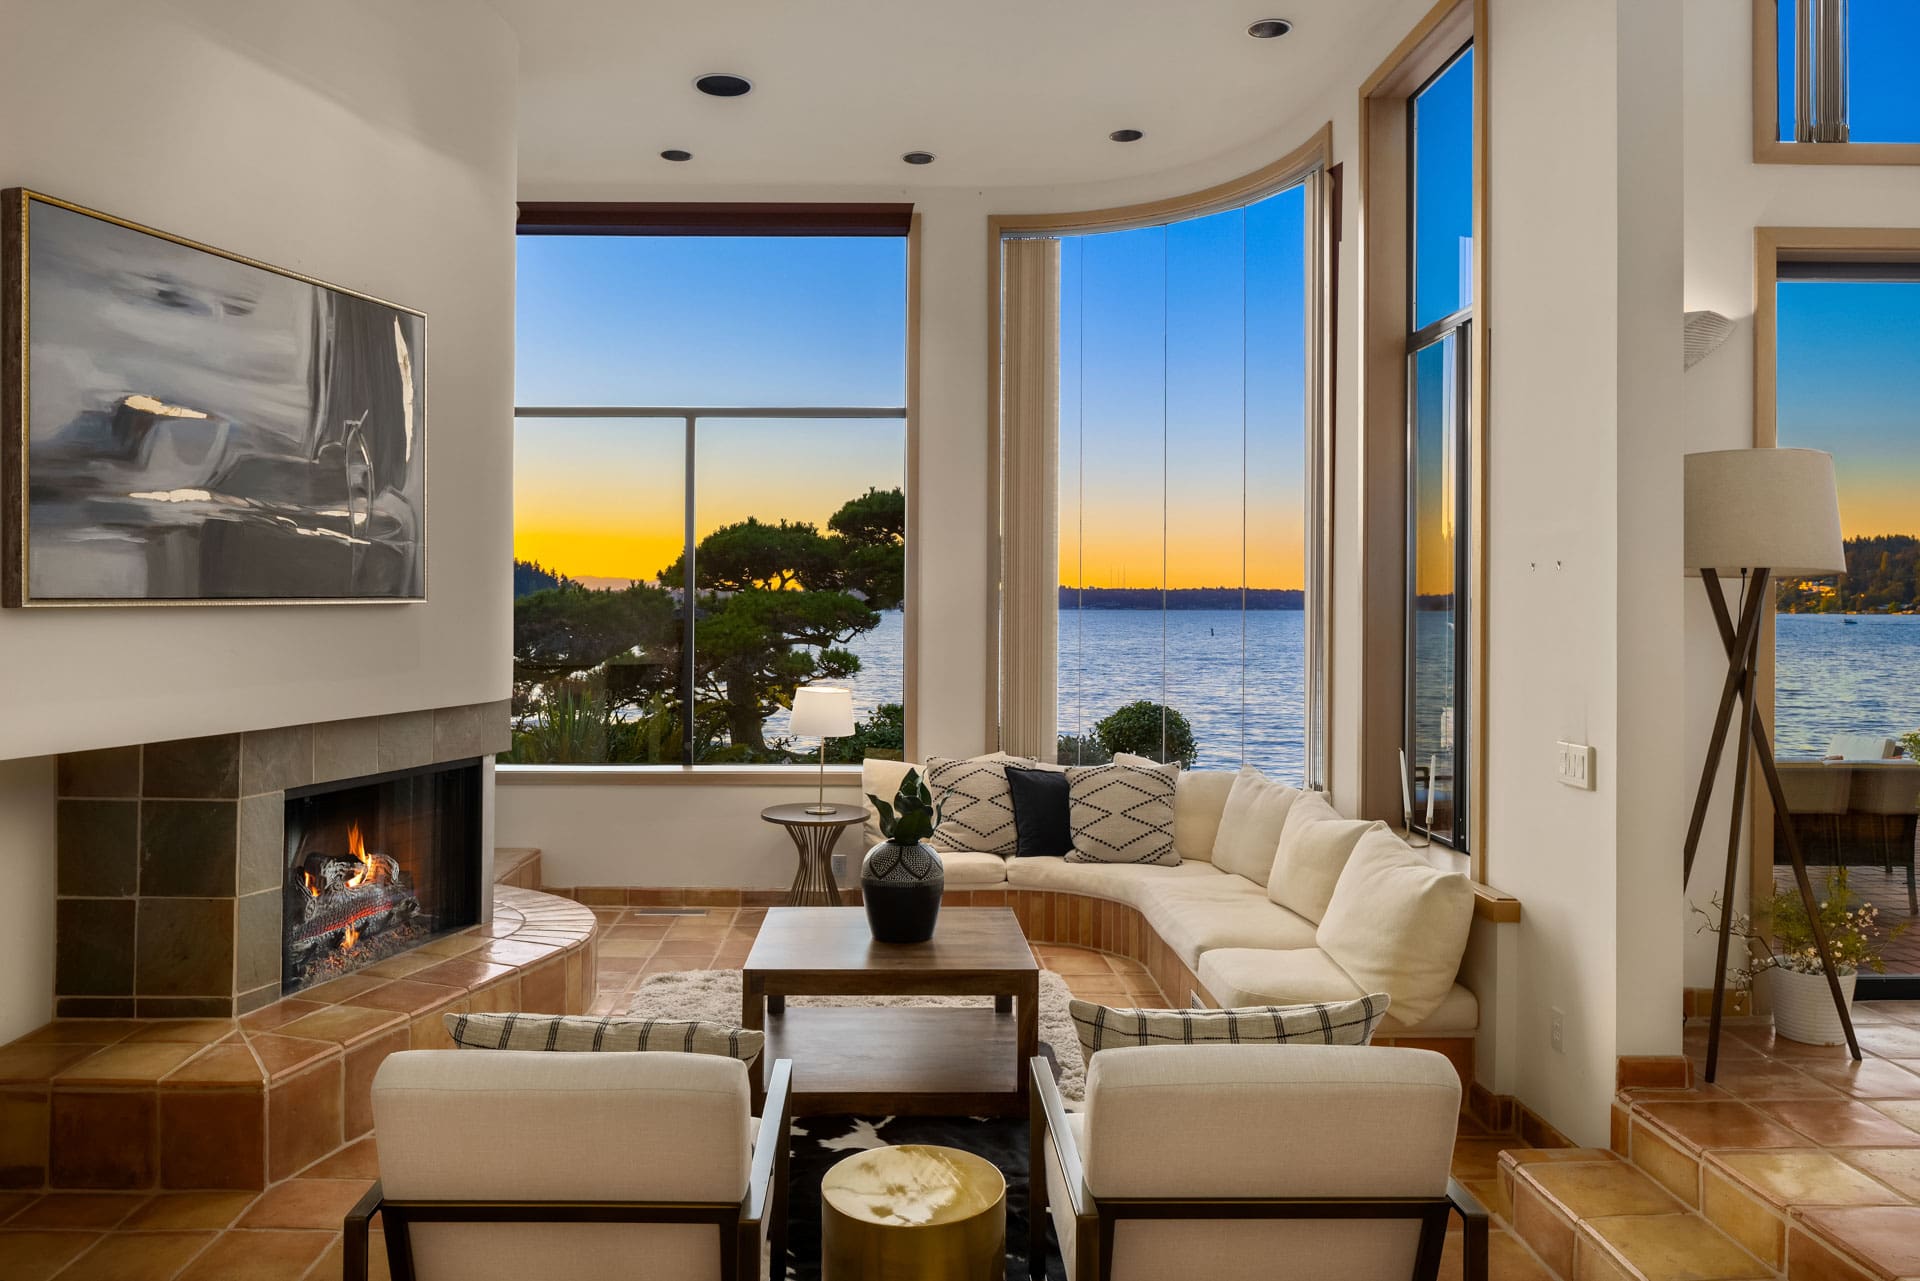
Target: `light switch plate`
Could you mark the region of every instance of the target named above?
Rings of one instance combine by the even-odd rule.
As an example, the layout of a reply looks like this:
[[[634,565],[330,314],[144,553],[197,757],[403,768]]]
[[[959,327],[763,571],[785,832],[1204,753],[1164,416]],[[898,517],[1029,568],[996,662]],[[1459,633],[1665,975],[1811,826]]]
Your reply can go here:
[[[1593,746],[1562,741],[1556,744],[1557,754],[1557,777],[1560,782],[1568,786],[1584,790],[1594,790],[1595,752]]]

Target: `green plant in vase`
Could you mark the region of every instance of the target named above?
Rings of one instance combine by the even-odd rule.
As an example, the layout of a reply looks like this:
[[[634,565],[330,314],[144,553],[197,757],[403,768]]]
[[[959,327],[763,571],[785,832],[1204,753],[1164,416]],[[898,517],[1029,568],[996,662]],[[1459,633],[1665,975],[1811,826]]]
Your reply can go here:
[[[861,880],[863,902],[875,941],[906,944],[926,942],[934,934],[944,882],[944,868],[937,853],[925,842],[936,832],[943,814],[943,801],[936,801],[917,769],[908,771],[891,803],[869,793],[885,839],[870,850],[863,861]]]

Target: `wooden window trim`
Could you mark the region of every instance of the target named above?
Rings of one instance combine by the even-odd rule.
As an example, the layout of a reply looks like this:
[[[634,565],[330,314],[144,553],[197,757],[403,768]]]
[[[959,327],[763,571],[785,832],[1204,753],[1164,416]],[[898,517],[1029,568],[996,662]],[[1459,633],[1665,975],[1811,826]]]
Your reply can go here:
[[[1752,39],[1753,161],[1762,164],[1920,165],[1920,143],[1806,143],[1781,141],[1778,137],[1778,0],[1752,0]]]
[[[1474,46],[1474,285],[1468,414],[1470,490],[1468,521],[1471,668],[1468,725],[1468,841],[1474,878],[1488,880],[1487,785],[1488,733],[1488,536],[1487,489],[1491,350],[1489,220],[1489,0],[1443,0],[1430,9],[1363,84],[1359,92],[1361,370],[1359,379],[1361,439],[1360,563],[1364,568],[1361,590],[1361,695],[1358,815],[1401,822],[1400,753],[1405,721],[1406,469],[1410,156],[1406,136],[1410,97],[1469,42]]]
[[[1333,161],[1333,125],[1329,121],[1298,147],[1257,170],[1192,193],[1129,205],[1082,211],[1024,214],[990,214],[987,220],[987,276],[988,494],[986,512],[991,572],[984,612],[987,665],[983,715],[984,741],[991,749],[999,745],[1000,678],[1001,450],[1003,239],[1028,232],[1079,233],[1148,227],[1245,206],[1318,174],[1323,177],[1315,207],[1307,210],[1318,234],[1319,280],[1307,286],[1318,293],[1319,333],[1309,333],[1308,373],[1316,382],[1319,446],[1312,470],[1320,505],[1317,548],[1322,604],[1320,627],[1323,786],[1331,787],[1334,769],[1332,603],[1334,596],[1332,548],[1334,525],[1334,335],[1337,330],[1339,219],[1342,177]]]
[[[1920,228],[1842,228],[1760,227],[1755,230],[1752,445],[1758,449],[1777,446],[1777,288],[1780,262],[1792,261],[1920,263]],[[1768,900],[1773,892],[1773,811],[1764,789],[1756,789],[1749,795],[1749,911]],[[1775,612],[1764,611],[1758,647],[1756,705],[1771,742],[1775,735]]]
[[[923,236],[921,215],[911,203],[882,204],[551,202],[520,202],[516,233],[530,235],[625,235],[892,236],[906,240],[905,361],[906,452],[903,479],[906,501],[906,548],[902,672],[905,711],[904,754],[908,760],[919,760],[920,728],[918,647],[923,577],[920,560],[920,506],[921,332]],[[740,775],[743,782],[754,771],[734,765],[641,767],[649,772],[621,777],[626,782],[687,782],[708,775]],[[761,766],[760,782],[777,785],[794,781],[781,775],[781,766]],[[591,767],[550,767],[555,770]]]

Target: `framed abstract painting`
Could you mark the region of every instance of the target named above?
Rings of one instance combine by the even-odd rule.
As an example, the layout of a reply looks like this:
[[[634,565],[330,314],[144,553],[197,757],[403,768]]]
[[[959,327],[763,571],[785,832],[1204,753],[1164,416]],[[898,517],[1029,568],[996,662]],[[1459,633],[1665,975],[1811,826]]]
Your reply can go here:
[[[422,313],[20,188],[0,192],[5,341],[0,360],[0,601],[9,606],[57,606],[399,602],[425,600],[425,318]]]

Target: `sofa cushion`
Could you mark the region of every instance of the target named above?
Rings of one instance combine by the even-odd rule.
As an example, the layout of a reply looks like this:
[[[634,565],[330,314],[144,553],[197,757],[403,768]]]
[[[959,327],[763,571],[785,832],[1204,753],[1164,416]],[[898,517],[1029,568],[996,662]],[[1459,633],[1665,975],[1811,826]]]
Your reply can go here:
[[[1038,768],[1038,761],[997,753],[966,759],[929,757],[925,778],[942,818],[930,842],[936,849],[968,850],[1003,855],[1012,855],[1017,845],[1012,799],[1004,765],[1011,759]]]
[[[1027,768],[1009,763],[1005,766],[1014,813],[1016,836],[1015,856],[1065,856],[1072,848],[1068,779],[1064,771]]]
[[[1173,842],[1173,820],[1177,767],[1145,767],[1117,763],[1068,769],[1074,850],[1065,857],[1074,862],[1175,865],[1181,861]]]
[[[1266,949],[1217,949],[1203,955],[1197,974],[1210,997],[1224,1006],[1297,1003],[1309,999],[1320,1001],[1339,999],[1333,994],[1358,987],[1317,948],[1283,952]],[[1379,1036],[1472,1036],[1478,1028],[1478,1001],[1468,989],[1456,983],[1451,987],[1438,1008],[1417,1023],[1408,1023],[1390,1008],[1378,1032]]]
[[[1225,808],[1236,778],[1234,773],[1223,770],[1190,770],[1182,770],[1176,782],[1174,825],[1175,848],[1183,859],[1211,860]]]
[[[920,768],[913,762],[867,757],[862,762],[862,800],[867,816],[862,830],[868,848],[886,839],[879,827],[879,819],[872,798],[876,796],[892,804],[908,772]]]
[[[952,851],[942,850],[937,852],[944,870],[946,888],[975,888],[1004,885],[1007,880],[1008,860],[998,855],[974,851]]]
[[[1342,818],[1321,792],[1309,792],[1300,794],[1289,809],[1266,883],[1268,898],[1318,924],[1323,918],[1335,887],[1356,842],[1377,823]]]
[[[443,1023],[456,1046],[462,1049],[575,1052],[673,1052],[722,1055],[750,1064],[761,1055],[764,1033],[711,1022],[617,1016],[598,1017],[516,1013],[450,1013],[443,1016]]]
[[[1311,948],[1315,945],[1315,927],[1311,922],[1269,901],[1260,888],[1233,874],[1219,873],[1211,877],[1142,884],[1136,892],[1136,903],[1162,941],[1192,969],[1205,951],[1225,947],[1248,947],[1278,949]]]
[[[1176,865],[1075,863],[1061,858],[1017,858],[1005,864],[1006,881],[1011,888],[1079,894],[1121,902],[1139,908],[1141,891],[1148,885],[1165,882],[1208,882],[1227,879],[1208,863],[1195,860]]]
[[[1269,780],[1257,770],[1246,766],[1235,775],[1216,835],[1211,861],[1223,871],[1238,874],[1258,886],[1267,885],[1288,812],[1301,790]]]
[[[1187,1044],[1279,1044],[1364,1045],[1370,1042],[1376,1026],[1387,1010],[1390,1000],[1380,993],[1350,1001],[1232,1008],[1146,1009],[1112,1007],[1074,998],[1068,1004],[1085,1060],[1090,1061],[1099,1050],[1140,1046]]]
[[[1437,1009],[1457,976],[1472,922],[1473,892],[1467,875],[1437,867],[1382,825],[1361,835],[1341,875],[1318,932],[1318,945],[1363,988],[1388,992],[1400,1021],[1419,1024]]]

